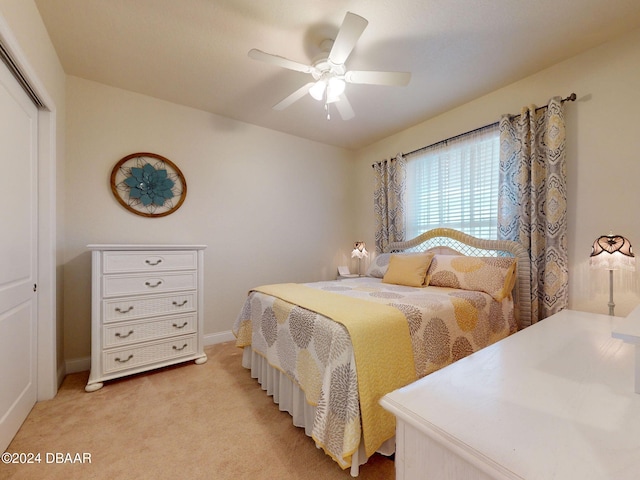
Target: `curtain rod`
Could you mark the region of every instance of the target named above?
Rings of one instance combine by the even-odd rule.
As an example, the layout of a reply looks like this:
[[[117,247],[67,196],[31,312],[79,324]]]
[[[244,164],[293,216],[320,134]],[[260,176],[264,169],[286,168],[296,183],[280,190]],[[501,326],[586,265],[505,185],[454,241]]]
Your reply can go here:
[[[439,141],[434,143],[417,149],[402,155],[405,156],[411,155],[427,149],[456,139],[463,136],[479,132],[485,129],[493,127],[499,124],[499,121],[469,131],[444,140]],[[575,93],[571,93],[567,98],[561,99],[561,103],[568,101],[575,101],[577,97]],[[543,106],[539,107],[534,111],[538,111],[548,107],[548,105]],[[519,117],[520,114],[510,116],[513,118]]]

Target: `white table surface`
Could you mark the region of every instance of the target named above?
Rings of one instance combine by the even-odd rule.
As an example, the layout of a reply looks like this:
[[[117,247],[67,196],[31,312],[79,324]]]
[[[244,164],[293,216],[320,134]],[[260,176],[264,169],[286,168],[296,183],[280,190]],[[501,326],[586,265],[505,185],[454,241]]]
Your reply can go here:
[[[634,309],[626,318],[617,321],[613,328],[612,335],[615,338],[619,338],[629,343],[636,344],[640,344],[640,306]]]
[[[399,418],[486,470],[495,469],[498,478],[521,478],[532,480],[640,479],[640,395],[634,393],[634,347],[612,336],[612,331],[623,318],[565,310],[497,343],[384,397],[380,403]]]

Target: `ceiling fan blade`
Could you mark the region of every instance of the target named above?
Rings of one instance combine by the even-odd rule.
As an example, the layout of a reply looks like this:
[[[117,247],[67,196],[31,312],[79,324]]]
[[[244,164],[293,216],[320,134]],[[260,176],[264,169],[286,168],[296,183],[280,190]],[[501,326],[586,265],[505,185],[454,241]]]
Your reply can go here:
[[[346,96],[346,95],[342,94],[337,102],[332,103],[331,105],[335,106],[343,120],[348,120],[354,117],[355,113],[353,109]]]
[[[349,71],[345,73],[345,81],[349,83],[358,84],[384,85],[391,86],[406,86],[409,82],[411,78],[411,72],[390,72],[368,71]]]
[[[292,104],[306,95],[313,84],[314,86],[314,82],[309,82],[285,98],[277,104],[272,107],[275,110],[282,110],[286,108]]]
[[[311,66],[302,64],[277,55],[270,54],[257,49],[253,49],[248,52],[248,56],[253,59],[261,61],[282,67],[288,69],[305,73],[311,73],[315,69]]]
[[[368,24],[366,19],[350,12],[347,12],[333,45],[328,58],[333,63],[337,65],[344,64],[352,51],[361,35]]]

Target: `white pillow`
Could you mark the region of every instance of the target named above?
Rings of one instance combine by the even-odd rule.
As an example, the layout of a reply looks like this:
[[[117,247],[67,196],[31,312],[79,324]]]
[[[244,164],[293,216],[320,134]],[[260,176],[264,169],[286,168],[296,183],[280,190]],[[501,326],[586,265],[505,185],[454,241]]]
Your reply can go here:
[[[368,269],[365,276],[368,276],[378,278],[383,278],[388,268],[391,254],[389,253],[383,253],[376,256],[370,264]]]

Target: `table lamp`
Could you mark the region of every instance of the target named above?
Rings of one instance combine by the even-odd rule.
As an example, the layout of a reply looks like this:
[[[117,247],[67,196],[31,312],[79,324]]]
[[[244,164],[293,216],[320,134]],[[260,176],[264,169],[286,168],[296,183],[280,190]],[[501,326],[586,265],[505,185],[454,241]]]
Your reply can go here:
[[[362,276],[361,269],[361,261],[363,257],[368,257],[368,253],[365,247],[365,242],[360,241],[356,241],[354,244],[354,248],[351,255],[352,258],[357,257],[358,259],[358,274]]]
[[[609,315],[614,315],[613,286],[613,270],[635,270],[635,257],[629,240],[622,236],[609,234],[600,237],[595,240],[590,257],[590,266],[594,268],[606,269],[609,270]]]

